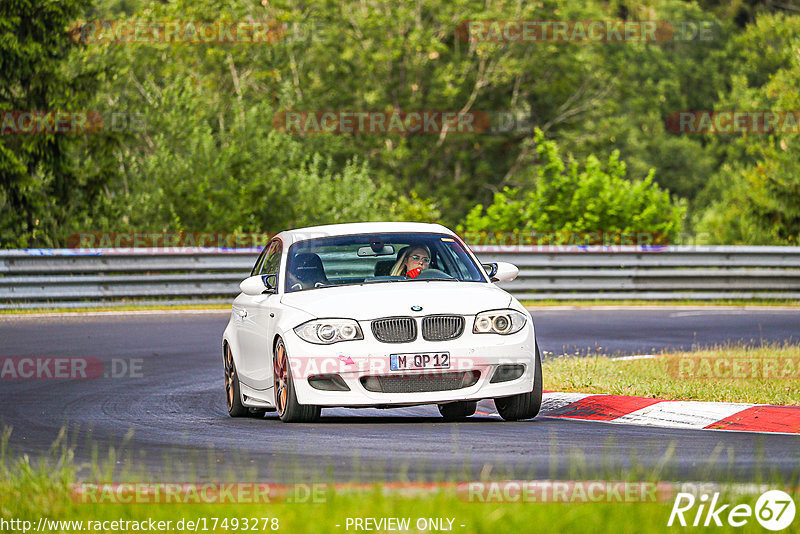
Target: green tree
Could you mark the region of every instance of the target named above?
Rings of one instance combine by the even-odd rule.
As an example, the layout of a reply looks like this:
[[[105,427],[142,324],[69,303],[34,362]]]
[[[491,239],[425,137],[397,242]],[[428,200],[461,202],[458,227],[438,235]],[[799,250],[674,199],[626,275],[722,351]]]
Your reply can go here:
[[[270,232],[303,225],[410,217],[423,219],[432,206],[395,195],[390,185],[376,178],[366,158],[355,152],[336,151],[345,139],[329,139],[324,142],[280,133],[272,125],[276,102],[293,89],[289,73],[292,53],[303,49],[292,34],[278,44],[258,43],[179,45],[165,43],[92,45],[87,62],[98,67],[109,63],[117,66],[97,104],[108,113],[136,116],[138,127],[125,130],[116,151],[117,179],[108,189],[108,211],[115,215],[86,222],[90,230],[161,231],[225,231]],[[287,16],[283,11],[249,3],[177,2],[170,4],[150,4],[145,14],[114,13],[120,18],[160,20],[264,20]]]
[[[716,142],[726,157],[719,171],[713,178],[705,194],[708,207],[695,217],[697,237],[700,242],[720,244],[777,244],[798,245],[800,241],[800,144],[797,139],[798,127],[790,127],[773,132],[718,135]],[[762,15],[731,43],[740,47],[730,92],[720,99],[719,109],[790,112],[800,109],[800,89],[797,83],[800,73],[797,51],[800,47],[800,18],[777,13]]]
[[[53,13],[69,10],[41,0],[4,3],[0,64],[11,77],[0,82],[0,109],[92,109],[139,117],[146,128],[84,136],[2,136],[1,140],[0,239],[4,245],[61,244],[68,233],[80,230],[224,230],[271,231],[282,227],[333,221],[389,219],[437,220],[452,225],[469,217],[476,224],[491,211],[470,212],[476,204],[490,205],[512,218],[535,201],[541,206],[566,206],[569,219],[530,212],[515,228],[606,229],[645,228],[675,237],[674,213],[663,210],[665,192],[683,198],[693,221],[723,228],[744,224],[761,230],[717,237],[735,241],[784,239],[792,230],[773,232],[771,225],[789,221],[783,185],[759,178],[758,172],[791,173],[792,139],[764,139],[752,136],[677,136],[665,131],[665,117],[678,110],[761,109],[777,105],[766,87],[788,93],[775,78],[795,61],[797,15],[765,12],[778,9],[770,2],[686,2],[682,0],[526,2],[503,0],[487,4],[460,0],[417,0],[403,3],[270,0],[266,2],[247,0],[96,0],[93,6],[71,1],[57,5],[76,6],[56,24]],[[524,120],[518,129],[477,134],[282,134],[271,124],[276,113],[286,110],[399,111],[428,110],[504,112]],[[663,20],[711,25],[713,38],[652,43],[470,42],[457,30],[467,20]],[[67,18],[228,21],[276,19],[287,26],[286,36],[272,43],[138,44],[132,43],[80,46],[66,40]],[[564,152],[562,175],[539,174],[544,157],[532,131],[535,125]],[[1,98],[25,94],[22,73],[48,80],[49,96],[45,100],[12,105]],[[760,188],[752,215],[729,215],[731,200]],[[656,204],[656,216],[628,195],[633,191]],[[40,53],[32,34],[41,35],[53,54]],[[616,198],[604,196],[609,187],[619,190]]]
[[[57,244],[67,222],[85,217],[101,194],[106,175],[100,171],[88,174],[77,173],[74,155],[75,147],[83,141],[78,134],[8,134],[0,136],[0,247],[50,246]],[[86,105],[97,86],[98,73],[72,61],[79,46],[70,39],[67,30],[71,23],[85,11],[87,0],[66,0],[59,2],[44,2],[33,0],[16,0],[0,4],[0,112],[51,111],[86,111]]]
[[[339,167],[322,154],[307,152],[303,144],[291,136],[276,131],[262,118],[269,115],[269,105],[264,103],[241,109],[223,131],[214,127],[210,121],[186,121],[186,117],[202,117],[207,95],[190,86],[170,93],[162,93],[148,113],[149,142],[146,146],[128,150],[122,158],[127,191],[117,191],[117,205],[125,215],[126,226],[133,231],[219,231],[274,232],[282,229],[329,223],[379,219],[390,211],[390,189],[372,181],[368,164],[354,159]]]

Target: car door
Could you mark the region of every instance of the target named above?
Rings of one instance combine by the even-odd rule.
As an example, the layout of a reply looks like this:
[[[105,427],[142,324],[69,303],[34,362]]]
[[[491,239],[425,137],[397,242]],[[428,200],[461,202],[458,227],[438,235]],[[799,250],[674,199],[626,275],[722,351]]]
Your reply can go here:
[[[272,361],[271,340],[274,330],[274,309],[278,304],[280,296],[274,291],[255,296],[241,294],[234,303],[234,310],[240,322],[238,331],[241,350],[239,365],[240,380],[252,389],[263,390],[272,387]],[[278,238],[270,243],[262,262],[258,262],[254,269],[254,274],[263,275],[272,275],[269,279],[277,288],[282,249],[282,243]]]

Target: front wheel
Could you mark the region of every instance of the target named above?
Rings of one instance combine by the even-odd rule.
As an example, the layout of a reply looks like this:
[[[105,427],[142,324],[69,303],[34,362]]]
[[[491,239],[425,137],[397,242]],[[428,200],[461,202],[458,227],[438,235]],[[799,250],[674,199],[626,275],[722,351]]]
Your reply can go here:
[[[299,422],[312,422],[320,416],[321,410],[319,406],[298,404],[288,357],[283,341],[279,339],[275,347],[273,365],[274,386],[276,410],[281,420],[288,423]]]
[[[542,382],[541,359],[538,344],[536,342],[535,351],[535,365],[534,382],[532,391],[507,397],[499,398],[495,398],[495,405],[499,414],[504,420],[511,421],[534,418],[540,411],[542,399]]]
[[[240,390],[239,381],[232,353],[227,343],[224,348],[224,371],[225,379],[226,401],[228,412],[231,417],[242,417],[248,414],[249,410],[242,404]]]

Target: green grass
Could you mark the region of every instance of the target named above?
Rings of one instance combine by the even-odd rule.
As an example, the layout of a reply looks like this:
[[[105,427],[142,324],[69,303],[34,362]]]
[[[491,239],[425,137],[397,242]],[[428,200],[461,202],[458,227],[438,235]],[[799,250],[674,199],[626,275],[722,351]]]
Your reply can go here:
[[[171,522],[171,532],[194,532],[190,528],[176,529],[178,521],[197,521],[211,530],[215,524],[233,526],[234,518],[241,527],[245,520],[258,521],[258,532],[271,532],[270,527],[261,531],[262,526],[276,524],[279,532],[304,533],[332,533],[353,532],[353,528],[345,529],[347,518],[410,518],[412,526],[419,518],[445,518],[453,520],[453,533],[485,533],[532,532],[534,525],[546,525],[549,532],[605,533],[610,532],[643,533],[665,531],[672,503],[636,503],[480,504],[461,501],[451,493],[444,491],[430,495],[411,497],[384,494],[379,487],[356,495],[331,493],[327,501],[320,504],[283,504],[249,505],[109,504],[89,505],[73,504],[60,486],[43,486],[40,480],[12,482],[15,497],[3,491],[0,495],[1,517],[25,519],[36,525],[41,516],[51,520],[91,521],[122,520],[149,520]],[[81,532],[76,528],[62,527],[61,532]],[[218,526],[216,532],[231,531]],[[417,532],[413,526],[409,531]]]
[[[800,406],[800,370],[796,367],[800,358],[800,345],[784,344],[771,344],[760,347],[728,346],[693,352],[662,354],[654,358],[623,361],[604,356],[573,356],[548,359],[543,363],[544,389],[555,391],[625,395],[677,400],[758,403]],[[758,371],[768,359],[776,363],[775,372],[765,378]],[[742,378],[723,377],[734,363],[740,366]],[[754,365],[749,359],[759,360]],[[714,371],[716,364],[721,372]],[[690,362],[682,368],[682,363]]]
[[[30,521],[34,529],[41,517],[51,521],[83,521],[83,530],[66,525],[44,532],[87,532],[87,521],[171,521],[170,532],[194,532],[185,521],[200,521],[207,529],[197,528],[201,532],[232,532],[235,518],[241,530],[246,517],[251,524],[257,519],[259,532],[272,532],[273,519],[277,519],[278,532],[307,533],[338,533],[355,531],[346,527],[348,518],[410,518],[412,524],[420,518],[447,518],[453,520],[453,533],[484,533],[529,532],[545,528],[550,532],[604,533],[608,532],[645,533],[665,531],[675,493],[658,502],[578,502],[562,503],[516,502],[471,502],[467,494],[457,491],[453,484],[445,483],[421,493],[412,493],[380,484],[338,489],[332,485],[322,486],[313,502],[273,502],[221,504],[87,502],[72,492],[78,469],[62,434],[52,449],[50,457],[33,462],[27,456],[11,457],[7,447],[10,430],[4,429],[0,456],[0,519]],[[108,466],[93,462],[91,478],[101,482],[111,482],[115,455],[109,454]],[[729,493],[722,485],[725,502],[754,504],[759,491],[742,494]],[[767,486],[771,489],[796,486],[796,476],[790,480],[776,480]],[[127,531],[107,523],[102,532],[123,532]],[[742,531],[723,526],[718,532]],[[182,519],[185,528],[175,528]],[[656,471],[648,479],[658,480]]]
[[[377,488],[358,495],[333,493],[328,501],[322,504],[213,505],[142,504],[120,505],[113,504],[75,505],[57,488],[9,503],[2,501],[3,517],[25,519],[35,526],[41,516],[51,520],[92,521],[121,520],[149,520],[171,522],[170,532],[195,532],[190,528],[175,529],[179,521],[197,521],[212,531],[213,525],[234,524],[244,526],[244,519],[258,522],[258,532],[271,532],[271,528],[261,529],[264,524],[277,524],[279,532],[302,533],[331,533],[354,532],[353,528],[346,529],[347,518],[409,518],[412,525],[421,518],[445,518],[453,520],[453,533],[486,533],[534,532],[534,525],[546,525],[549,532],[606,533],[610,532],[639,533],[661,532],[665,530],[672,503],[554,503],[482,504],[463,502],[447,492],[416,497],[385,495]],[[82,530],[62,527],[61,532],[78,532]],[[742,531],[729,527],[718,532]],[[216,532],[231,531],[218,526]],[[24,487],[19,489],[27,491],[40,489]],[[417,532],[413,525],[409,531]]]

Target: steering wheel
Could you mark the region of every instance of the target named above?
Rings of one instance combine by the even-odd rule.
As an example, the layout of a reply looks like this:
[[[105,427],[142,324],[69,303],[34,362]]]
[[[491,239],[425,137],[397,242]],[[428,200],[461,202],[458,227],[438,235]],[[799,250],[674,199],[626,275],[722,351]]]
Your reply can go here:
[[[432,268],[421,271],[416,279],[454,279],[454,277],[438,269]]]

